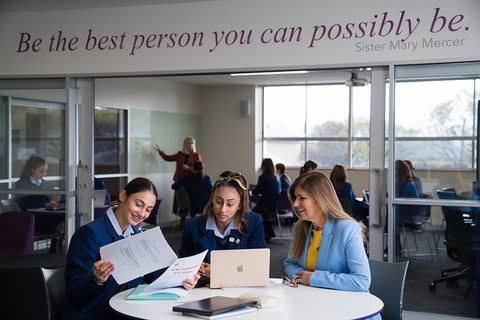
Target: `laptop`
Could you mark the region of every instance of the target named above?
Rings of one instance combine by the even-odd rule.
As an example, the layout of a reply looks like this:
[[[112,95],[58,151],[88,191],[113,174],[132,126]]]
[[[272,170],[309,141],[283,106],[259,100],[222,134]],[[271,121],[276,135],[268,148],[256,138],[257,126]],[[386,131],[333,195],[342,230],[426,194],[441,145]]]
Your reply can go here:
[[[172,311],[177,312],[181,312],[185,315],[193,315],[209,317],[226,313],[232,312],[243,309],[250,306],[254,306],[257,304],[256,300],[244,299],[221,296],[215,296],[207,298],[196,301],[193,301],[174,306],[172,307]],[[254,308],[249,308],[245,311],[254,311]]]
[[[94,190],[94,207],[105,207],[105,199],[107,191],[108,190],[102,189],[100,190]]]
[[[258,249],[246,249],[224,250],[214,250],[210,252],[211,257],[210,288],[238,287],[261,286],[267,286],[269,283],[270,261],[270,249],[266,248]]]

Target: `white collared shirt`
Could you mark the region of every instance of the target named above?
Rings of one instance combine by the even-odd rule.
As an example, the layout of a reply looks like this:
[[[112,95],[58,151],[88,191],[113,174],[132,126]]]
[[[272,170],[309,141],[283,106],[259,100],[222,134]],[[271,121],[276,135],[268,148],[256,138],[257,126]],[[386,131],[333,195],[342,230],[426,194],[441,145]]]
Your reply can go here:
[[[123,233],[123,235],[122,232],[117,219],[113,211],[112,207],[109,207],[107,211],[107,216],[112,224],[115,230],[115,232],[119,235],[121,235],[125,238],[127,238],[135,234],[130,224]]]
[[[35,186],[40,187],[41,183],[43,180],[44,179],[39,179],[37,184],[37,181],[36,183],[32,176],[30,176],[30,180],[32,184],[37,185]]]
[[[214,217],[209,216],[207,219],[206,224],[206,229],[209,230],[213,230],[215,235],[216,236],[220,238],[224,239],[230,234],[231,230],[238,230],[237,225],[236,227],[235,219],[232,219],[230,223],[227,227],[223,235],[220,233],[217,227]]]

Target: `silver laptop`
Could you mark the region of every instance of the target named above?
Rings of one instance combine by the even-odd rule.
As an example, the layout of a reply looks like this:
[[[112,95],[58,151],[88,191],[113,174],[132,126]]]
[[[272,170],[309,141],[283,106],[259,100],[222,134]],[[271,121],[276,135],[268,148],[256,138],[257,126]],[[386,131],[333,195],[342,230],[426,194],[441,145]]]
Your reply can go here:
[[[224,250],[215,250],[211,251],[211,261],[210,288],[236,287],[257,286],[265,286],[269,284],[270,262],[270,249],[265,248],[259,249],[246,249]]]

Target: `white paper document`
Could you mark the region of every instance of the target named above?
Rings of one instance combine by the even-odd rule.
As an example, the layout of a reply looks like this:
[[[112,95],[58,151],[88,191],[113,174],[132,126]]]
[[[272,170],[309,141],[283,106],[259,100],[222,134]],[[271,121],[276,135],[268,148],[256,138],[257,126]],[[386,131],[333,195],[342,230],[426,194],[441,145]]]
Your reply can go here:
[[[100,254],[102,258],[107,261],[111,261],[114,265],[115,269],[112,274],[118,284],[122,284],[129,281],[154,271],[170,266],[177,258],[176,254],[167,242],[158,226],[149,230],[107,245],[100,248]]]
[[[208,250],[205,251],[196,255],[177,259],[162,275],[144,289],[139,295],[146,295],[155,293],[160,292],[164,289],[173,287],[182,286],[182,281],[188,278],[193,279],[194,276],[198,271],[205,257]]]

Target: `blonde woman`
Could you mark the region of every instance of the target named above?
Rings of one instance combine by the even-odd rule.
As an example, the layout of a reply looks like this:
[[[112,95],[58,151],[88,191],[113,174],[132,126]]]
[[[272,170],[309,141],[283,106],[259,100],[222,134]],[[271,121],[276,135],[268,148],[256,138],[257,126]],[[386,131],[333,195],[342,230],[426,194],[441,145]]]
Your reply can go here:
[[[317,171],[312,171],[299,176],[290,187],[289,194],[294,210],[299,215],[299,220],[293,228],[294,236],[290,253],[284,264],[284,274],[298,283],[303,285],[351,291],[367,292],[371,282],[369,263],[364,247],[364,225],[356,221],[343,211],[330,179],[324,174]]]

